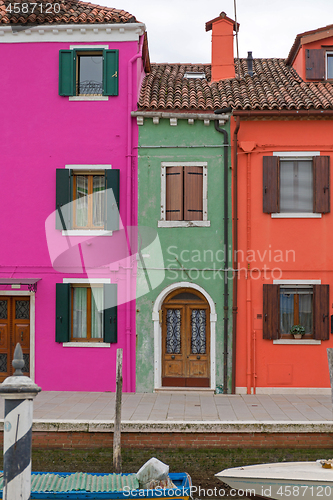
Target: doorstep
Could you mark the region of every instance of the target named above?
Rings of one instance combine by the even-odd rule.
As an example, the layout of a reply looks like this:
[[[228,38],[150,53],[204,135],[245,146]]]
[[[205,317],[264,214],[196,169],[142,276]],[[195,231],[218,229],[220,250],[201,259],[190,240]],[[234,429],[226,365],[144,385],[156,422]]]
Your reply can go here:
[[[214,395],[214,389],[208,388],[198,387],[200,388],[194,387],[185,387],[187,388],[181,387],[164,387],[153,390],[156,393],[174,393],[176,392],[182,394],[197,393],[201,393]]]

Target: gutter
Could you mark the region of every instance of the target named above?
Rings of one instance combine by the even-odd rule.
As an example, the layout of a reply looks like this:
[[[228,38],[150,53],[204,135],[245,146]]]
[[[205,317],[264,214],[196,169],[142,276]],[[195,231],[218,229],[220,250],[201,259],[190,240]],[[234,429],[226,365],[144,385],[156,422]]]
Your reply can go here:
[[[240,117],[236,116],[236,126],[234,131],[233,144],[234,161],[233,184],[233,212],[234,216],[233,233],[233,265],[234,273],[238,268],[238,158],[237,149],[238,141],[237,137],[240,126]],[[237,330],[237,324],[238,304],[237,300],[238,280],[238,275],[235,274],[236,279],[233,280],[233,306],[232,310],[233,318],[232,343],[232,394],[236,394],[236,352]]]
[[[308,110],[302,109],[300,110],[254,110],[250,111],[244,110],[233,110],[233,115],[237,117],[238,116],[242,118],[264,116],[262,117],[277,116],[333,116],[333,109],[321,110],[310,109]]]
[[[224,372],[223,393],[227,395],[228,389],[228,294],[228,276],[226,273],[228,269],[228,224],[229,220],[228,211],[228,148],[230,148],[227,130],[220,128],[220,124],[218,119],[215,119],[214,124],[216,130],[224,135],[223,154],[224,152],[224,204],[223,210],[224,222],[224,246],[225,250],[224,255],[224,292],[223,290],[224,298]],[[216,114],[220,114],[231,111],[231,108],[222,108],[224,109],[214,111]]]

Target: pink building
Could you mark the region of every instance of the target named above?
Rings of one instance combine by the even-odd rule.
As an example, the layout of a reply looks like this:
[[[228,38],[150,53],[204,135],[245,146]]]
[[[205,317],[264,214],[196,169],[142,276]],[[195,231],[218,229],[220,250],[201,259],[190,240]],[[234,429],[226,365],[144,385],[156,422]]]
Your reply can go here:
[[[116,350],[123,347],[124,391],[135,391],[135,286],[130,232],[126,228],[137,224],[137,126],[130,114],[136,106],[140,85],[149,63],[145,26],[127,12],[80,2],[26,4],[16,1],[16,12],[5,12],[4,1],[0,0],[1,119],[0,124],[1,149],[0,153],[1,183],[0,209],[2,214],[0,257],[0,381],[12,373],[11,361],[16,343],[20,341],[25,357],[25,370],[44,390],[91,391],[114,391]]]

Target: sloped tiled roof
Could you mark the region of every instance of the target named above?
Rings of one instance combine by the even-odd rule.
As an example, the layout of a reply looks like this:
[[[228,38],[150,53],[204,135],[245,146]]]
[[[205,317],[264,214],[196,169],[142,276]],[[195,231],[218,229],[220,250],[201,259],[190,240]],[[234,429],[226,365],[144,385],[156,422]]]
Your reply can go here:
[[[253,59],[253,66],[254,75],[250,76],[247,71],[247,59],[235,60],[236,77],[211,83],[211,65],[179,64],[151,64],[151,71],[144,79],[139,100],[139,110],[160,110],[164,109],[185,110],[212,110],[230,106],[234,109],[243,110],[270,110],[333,109],[333,84],[328,82],[304,82],[293,68],[286,66],[285,59]],[[199,72],[206,74],[204,79],[191,79],[183,77],[186,72]]]
[[[21,25],[30,24],[80,24],[101,23],[105,24],[122,23],[130,23],[137,22],[135,17],[126,11],[108,7],[104,7],[87,2],[83,2],[78,0],[39,0],[32,14],[32,6],[27,13],[23,13],[24,8],[19,8],[19,13],[14,13],[14,1],[8,0],[0,0],[0,25],[8,25],[17,24]],[[26,3],[26,0],[15,0],[15,3],[21,4]],[[5,11],[11,3],[12,12]],[[60,11],[56,12],[59,8],[60,5]]]

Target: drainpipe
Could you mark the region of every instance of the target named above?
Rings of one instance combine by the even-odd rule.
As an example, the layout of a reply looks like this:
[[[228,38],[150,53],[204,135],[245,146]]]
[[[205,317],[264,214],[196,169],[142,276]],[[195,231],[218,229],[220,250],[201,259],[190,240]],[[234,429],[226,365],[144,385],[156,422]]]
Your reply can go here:
[[[132,253],[131,244],[133,244],[132,238],[130,232],[134,222],[133,218],[132,195],[132,160],[133,156],[132,131],[132,121],[131,114],[133,103],[133,66],[137,59],[142,58],[142,52],[144,37],[142,34],[139,46],[139,51],[128,61],[128,96],[127,115],[128,119],[127,142],[127,158],[126,181],[126,219],[127,225],[126,229],[127,233],[127,242],[130,256]],[[131,287],[133,274],[132,271],[131,266],[127,266],[126,275],[126,325],[125,329],[126,337],[126,391],[131,392],[135,392],[135,387],[132,387],[131,374],[131,370],[132,364],[131,359],[132,330],[131,323],[132,319],[131,308]]]
[[[229,148],[228,139],[228,134],[226,130],[220,128],[218,119],[213,122],[216,130],[224,135],[224,142],[223,146],[224,156],[224,229],[224,246],[225,250],[224,255],[224,372],[223,393],[227,395],[228,389],[227,380],[228,374],[228,274],[228,223],[229,219],[228,214],[228,146]],[[214,111],[215,114],[219,114],[231,112],[231,107],[217,110]]]
[[[237,321],[238,305],[237,300],[238,280],[239,278],[237,268],[238,270],[238,171],[237,136],[240,126],[240,117],[236,116],[236,126],[234,131],[233,142],[234,140],[233,147],[234,160],[233,171],[233,211],[234,215],[233,226],[233,268],[234,272],[233,287],[233,306],[232,310],[233,318],[232,341],[232,394],[235,394],[236,390],[236,351],[237,329]]]

